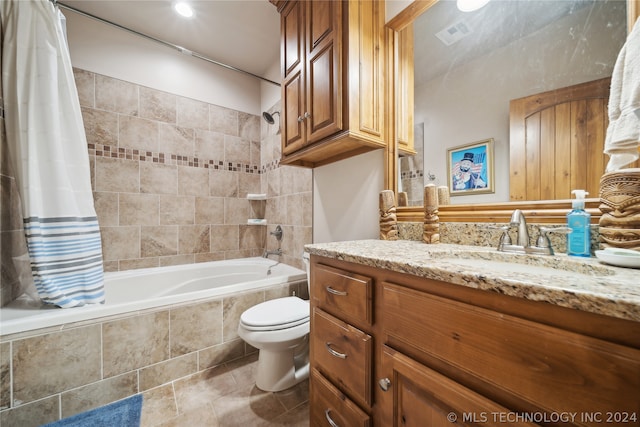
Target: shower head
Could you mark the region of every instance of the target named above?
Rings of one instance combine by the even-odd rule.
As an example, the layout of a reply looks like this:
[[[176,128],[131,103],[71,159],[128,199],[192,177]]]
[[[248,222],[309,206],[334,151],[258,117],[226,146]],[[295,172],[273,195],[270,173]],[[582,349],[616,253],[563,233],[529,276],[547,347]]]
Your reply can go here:
[[[273,116],[274,115],[278,114],[279,116],[281,112],[277,111],[272,114],[268,113],[269,112],[263,112],[262,116],[267,123],[271,125],[275,124],[275,121]]]

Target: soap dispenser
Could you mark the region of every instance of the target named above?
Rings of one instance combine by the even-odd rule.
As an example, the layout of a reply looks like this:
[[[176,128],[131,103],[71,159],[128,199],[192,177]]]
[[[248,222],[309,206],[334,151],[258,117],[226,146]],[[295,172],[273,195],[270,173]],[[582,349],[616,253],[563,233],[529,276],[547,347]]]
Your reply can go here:
[[[567,236],[567,254],[571,256],[590,257],[590,214],[584,210],[585,206],[585,196],[590,194],[584,190],[573,190],[572,193],[576,197],[572,202],[572,211],[567,214],[567,226],[572,230]]]

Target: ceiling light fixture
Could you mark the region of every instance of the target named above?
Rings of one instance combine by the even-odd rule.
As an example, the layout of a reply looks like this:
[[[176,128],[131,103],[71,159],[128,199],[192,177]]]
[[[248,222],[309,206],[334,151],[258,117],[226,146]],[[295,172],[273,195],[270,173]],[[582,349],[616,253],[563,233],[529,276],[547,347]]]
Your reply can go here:
[[[481,8],[487,4],[490,0],[457,0],[457,7],[460,11],[465,12],[469,12],[477,10]]]
[[[192,17],[194,13],[193,10],[189,4],[185,2],[179,2],[174,5],[174,9],[175,9],[177,13],[184,17],[188,18]]]

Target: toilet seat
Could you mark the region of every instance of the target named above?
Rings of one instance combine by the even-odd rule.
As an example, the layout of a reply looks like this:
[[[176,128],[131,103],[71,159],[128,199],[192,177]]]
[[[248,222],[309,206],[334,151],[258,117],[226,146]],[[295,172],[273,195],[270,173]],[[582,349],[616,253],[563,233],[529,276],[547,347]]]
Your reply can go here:
[[[242,313],[240,320],[241,326],[247,330],[252,331],[273,331],[291,328],[309,322],[310,311],[308,302],[297,297],[285,297],[272,300],[266,301],[250,308]]]

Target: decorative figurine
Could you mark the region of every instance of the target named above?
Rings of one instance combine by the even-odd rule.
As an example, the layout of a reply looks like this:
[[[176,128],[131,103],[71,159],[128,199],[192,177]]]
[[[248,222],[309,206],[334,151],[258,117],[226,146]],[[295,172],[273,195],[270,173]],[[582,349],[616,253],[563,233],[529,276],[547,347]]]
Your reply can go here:
[[[395,200],[394,192],[391,190],[384,190],[380,192],[379,201],[380,227],[380,240],[398,240],[398,231]]]
[[[439,232],[438,201],[438,190],[434,184],[427,184],[424,189],[424,214],[423,237],[423,241],[430,244],[439,243],[440,239]]]

